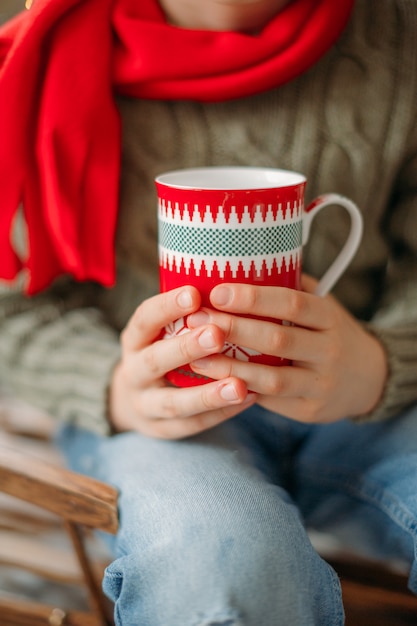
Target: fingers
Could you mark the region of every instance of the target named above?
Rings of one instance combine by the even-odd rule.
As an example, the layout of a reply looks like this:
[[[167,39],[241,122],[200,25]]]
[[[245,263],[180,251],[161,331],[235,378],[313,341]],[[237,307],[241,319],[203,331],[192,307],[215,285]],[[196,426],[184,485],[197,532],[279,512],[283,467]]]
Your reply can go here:
[[[302,327],[318,330],[326,330],[331,322],[325,298],[321,298],[313,294],[292,289],[277,287],[259,287],[254,285],[232,284],[222,284],[213,288],[210,295],[211,304],[217,309],[231,313],[256,316],[287,321]]]
[[[236,377],[245,381],[248,389],[259,394],[281,398],[288,397],[298,398],[306,396],[318,397],[321,393],[320,386],[317,382],[317,378],[313,370],[309,368],[286,366],[279,367],[249,363],[220,355],[216,355],[195,361],[190,364],[192,370],[202,375],[219,380],[229,377]]]
[[[168,385],[164,376],[170,371],[188,363],[220,352],[224,346],[224,332],[218,325],[206,324],[167,339],[160,339],[162,330],[174,320],[181,319],[198,310],[201,305],[201,297],[195,288],[187,286],[154,297],[143,302],[134,313],[122,334],[122,358],[114,372],[109,395],[109,409],[113,426],[120,431],[134,429],[149,435],[167,438],[180,438],[193,435],[232,417],[256,401],[256,394],[248,394],[247,387],[244,381],[231,377],[199,386],[180,389]]]
[[[254,404],[255,400],[250,396],[247,401],[238,406],[226,407],[206,413],[198,414],[188,418],[157,419],[149,420],[145,423],[141,425],[141,432],[149,436],[167,439],[181,439],[193,436],[218,425],[237,415],[245,409]]]
[[[140,351],[133,351],[129,356],[129,365],[130,383],[137,387],[144,388],[154,383],[154,381],[163,378],[168,372],[192,361],[221,351],[224,345],[224,334],[218,326],[206,325],[172,338],[158,341],[145,347]]]
[[[187,318],[187,323],[190,328],[195,328],[201,325],[213,324],[222,330],[227,341],[234,344],[250,348],[262,353],[287,359],[308,362],[314,359],[319,363],[326,353],[327,338],[304,328],[278,324],[277,323],[231,315],[208,309],[202,309]]]
[[[193,387],[181,388],[169,386],[158,389],[156,394],[155,390],[145,390],[138,398],[140,405],[146,406],[148,419],[160,419],[172,421],[178,419],[190,419],[195,416],[237,405],[241,405],[248,397],[247,386],[243,381],[230,377],[226,380],[211,382]],[[136,406],[137,410],[141,411],[143,406]]]
[[[192,312],[197,310],[201,303],[201,298],[198,291],[193,286],[186,286],[161,294],[157,295],[144,301],[137,309],[129,321],[121,336],[121,340],[123,349],[128,351],[139,350],[148,345],[159,336],[163,328],[174,320],[187,315]]]
[[[146,420],[141,420],[140,431],[145,434],[162,438],[177,439],[191,436],[213,427],[233,417],[255,403],[257,396],[253,393],[247,393],[246,385],[235,378],[194,387],[181,389],[173,387],[165,387],[158,389],[148,389],[137,395],[137,402],[135,408],[138,416],[146,412]],[[131,427],[136,428],[134,422]]]
[[[255,403],[257,396],[252,393],[248,394],[246,385],[242,381],[232,378],[195,387],[180,389],[168,386],[164,383],[143,389],[135,388],[126,383],[124,366],[120,363],[115,370],[109,396],[109,403],[113,426],[117,431],[136,430],[150,436],[174,439],[190,436],[221,423]]]

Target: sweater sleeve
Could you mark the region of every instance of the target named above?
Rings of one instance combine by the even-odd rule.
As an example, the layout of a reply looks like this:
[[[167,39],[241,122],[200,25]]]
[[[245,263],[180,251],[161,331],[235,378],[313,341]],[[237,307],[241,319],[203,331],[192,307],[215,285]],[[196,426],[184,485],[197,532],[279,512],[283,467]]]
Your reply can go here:
[[[381,305],[368,326],[369,330],[377,336],[385,347],[388,360],[389,374],[385,390],[380,403],[374,412],[365,418],[370,419],[382,419],[394,416],[417,402],[417,150],[415,156],[408,160],[400,175],[396,185],[388,215],[383,226],[388,246],[391,252],[386,271],[386,282],[383,299]]]
[[[112,370],[119,357],[118,332],[106,322],[105,316],[96,303],[99,297],[99,288],[95,285],[79,284],[65,279],[46,292],[31,298],[25,297],[17,286],[11,287],[0,286],[0,383],[5,390],[46,411],[61,421],[70,422],[102,434],[108,434],[110,430],[106,417],[106,393]]]

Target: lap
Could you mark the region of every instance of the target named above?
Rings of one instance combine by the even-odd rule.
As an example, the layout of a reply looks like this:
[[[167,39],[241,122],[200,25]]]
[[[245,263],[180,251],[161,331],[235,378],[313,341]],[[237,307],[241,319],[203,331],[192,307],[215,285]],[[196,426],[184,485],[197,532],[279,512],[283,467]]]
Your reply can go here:
[[[156,515],[162,520],[170,519],[181,525],[180,519],[209,519],[213,522],[240,526],[242,534],[251,532],[246,520],[269,520],[271,527],[281,515],[283,524],[291,530],[287,540],[297,546],[304,525],[335,534],[347,545],[368,556],[402,559],[409,565],[413,563],[417,515],[417,407],[392,420],[376,423],[356,424],[348,420],[328,425],[305,426],[255,407],[233,420],[199,436],[181,441],[166,441],[147,438],[135,433],[126,433],[109,439],[69,430],[65,437],[64,445],[76,469],[116,485],[120,492],[121,511],[135,517],[143,532],[153,532],[146,521]],[[410,585],[417,592],[416,576],[411,575]]]
[[[173,492],[177,501],[191,492],[194,498],[199,498],[197,486],[199,482],[209,491],[236,490],[243,483],[252,485],[254,490],[271,488],[280,499],[295,503],[301,508],[303,516],[311,517],[314,503],[325,499],[336,490],[352,498],[364,499],[390,511],[398,507],[398,520],[404,528],[411,528],[412,522],[407,517],[407,513],[414,515],[417,504],[417,406],[395,419],[384,422],[359,424],[346,420],[333,424],[311,426],[300,424],[255,407],[233,420],[198,436],[178,441],[157,440],[131,432],[108,438],[71,428],[64,429],[60,444],[74,469],[114,484],[124,491],[141,488],[156,492],[161,489]],[[314,491],[314,498],[307,498],[310,490]]]
[[[70,458],[73,468],[115,485],[119,490],[120,528],[114,548],[115,560],[107,571],[104,583],[106,592],[115,603],[116,612],[130,611],[135,620],[150,610],[154,616],[153,624],[201,624],[196,615],[210,616],[204,623],[252,624],[258,626],[272,624],[278,614],[288,615],[293,624],[341,624],[343,620],[339,584],[333,570],[314,552],[298,510],[284,486],[282,477],[275,481],[268,478],[263,456],[259,455],[262,437],[255,440],[241,421],[234,421],[192,438],[180,441],[168,441],[146,438],[137,433],[125,433],[108,439],[70,428],[63,432],[61,444]],[[128,617],[119,617],[120,623],[130,623]]]
[[[76,429],[68,428],[64,430],[60,444],[66,454],[72,468],[114,485],[119,491],[119,504],[121,511],[129,511],[129,516],[135,516],[145,531],[147,525],[144,521],[156,516],[160,517],[158,533],[168,519],[171,526],[175,525],[174,519],[186,516],[190,521],[194,515],[202,519],[207,518],[209,528],[219,523],[235,525],[239,515],[239,524],[243,529],[248,519],[253,528],[256,520],[274,525],[280,514],[294,527],[303,526],[299,512],[281,481],[268,479],[265,474],[265,462],[256,442],[246,432],[230,422],[198,436],[178,441],[161,440],[145,437],[138,433],[130,432],[107,438]],[[122,517],[121,522],[122,534],[124,530]]]

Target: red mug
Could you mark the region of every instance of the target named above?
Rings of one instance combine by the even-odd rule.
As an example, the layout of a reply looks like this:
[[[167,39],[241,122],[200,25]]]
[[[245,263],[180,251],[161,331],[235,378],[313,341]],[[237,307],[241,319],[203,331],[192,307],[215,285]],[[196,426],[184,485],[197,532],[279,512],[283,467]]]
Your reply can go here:
[[[308,239],[312,221],[319,211],[330,205],[341,205],[351,216],[351,228],[344,246],[319,283],[317,293],[323,296],[333,287],[356,253],[362,234],[362,218],[359,210],[351,200],[337,194],[326,194],[317,198],[305,209],[304,202],[306,177],[299,173],[276,168],[238,167],[211,167],[176,170],[162,174],[155,179],[158,198],[158,216],[160,291],[164,292],[186,284],[194,285],[202,295],[202,306],[210,307],[209,295],[213,287],[220,283],[250,283],[259,285],[280,286],[300,289],[302,249]],[[285,359],[257,352],[244,346],[225,343],[223,353],[238,359],[278,366],[289,363]],[[187,364],[168,373],[166,378],[176,386],[186,387],[207,383],[210,379],[193,372]],[[166,328],[164,338],[169,338],[189,331],[186,319],[180,318]]]

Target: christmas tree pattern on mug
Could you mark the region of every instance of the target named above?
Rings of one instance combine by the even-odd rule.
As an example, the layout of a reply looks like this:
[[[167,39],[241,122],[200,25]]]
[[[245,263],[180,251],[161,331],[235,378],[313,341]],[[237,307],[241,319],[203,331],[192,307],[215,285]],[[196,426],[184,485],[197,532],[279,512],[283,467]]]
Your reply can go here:
[[[291,267],[297,267],[300,261],[302,220],[302,202],[287,203],[284,210],[282,204],[255,205],[251,210],[248,206],[241,207],[232,206],[226,211],[222,205],[217,207],[194,205],[191,211],[188,204],[171,203],[159,200],[159,260],[161,269],[186,275],[215,277],[221,280],[240,277],[249,279],[267,275],[272,276],[285,272]]]

